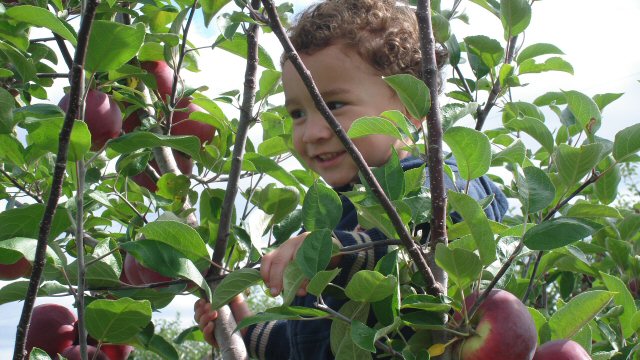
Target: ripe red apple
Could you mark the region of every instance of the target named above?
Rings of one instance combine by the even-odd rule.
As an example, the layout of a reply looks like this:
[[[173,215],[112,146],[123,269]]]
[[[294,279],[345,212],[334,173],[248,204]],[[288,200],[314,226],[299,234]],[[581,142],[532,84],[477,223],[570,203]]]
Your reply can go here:
[[[68,360],[82,360],[80,349],[80,345],[76,345],[69,347],[64,350],[60,354]],[[87,345],[87,358],[97,360],[110,360],[104,352],[91,345]],[[59,359],[59,357],[55,357],[55,359]]]
[[[590,356],[581,345],[580,345],[574,341],[562,339],[548,342],[538,347],[535,353],[533,360],[591,360]]]
[[[172,278],[167,277],[160,274],[152,270],[145,267],[141,264],[132,256],[127,255],[125,258],[124,271],[128,279],[132,285],[143,285],[152,283],[163,282],[172,280]]]
[[[188,120],[191,113],[197,111],[205,112],[202,108],[192,103],[190,98],[182,98],[176,105],[176,109],[183,109],[183,111],[174,111],[173,114],[171,124],[171,135],[192,135],[197,136],[200,140],[201,144],[210,143],[215,134],[215,128],[208,124],[193,120]],[[187,111],[184,111],[185,107]]]
[[[23,256],[19,260],[14,263],[10,264],[0,264],[0,280],[14,280],[22,277],[26,277],[30,275],[32,267],[30,263]]]
[[[77,336],[77,332],[75,327],[76,317],[70,310],[61,305],[55,304],[44,304],[34,307],[31,320],[27,334],[26,345],[26,350],[30,353],[33,348],[37,347],[45,351],[52,359],[56,354],[61,353],[67,348],[72,346]]]
[[[507,291],[494,289],[489,294],[487,298],[479,307],[473,319],[470,319],[470,325],[474,330],[471,335],[460,342],[455,353],[460,355],[460,359],[467,360],[531,360],[535,352],[537,341],[537,331],[533,320],[529,312],[519,299]],[[465,301],[466,309],[470,309],[475,302],[478,295],[477,293],[468,297]],[[459,321],[462,317],[459,313],[454,317]]]
[[[100,349],[104,353],[105,353],[110,360],[126,360],[129,356],[132,351],[133,351],[133,347],[128,345],[120,344],[103,344]]]
[[[178,168],[182,174],[189,175],[192,173],[193,167],[193,162],[191,158],[186,155],[182,153],[177,151],[172,151]],[[155,182],[151,178],[151,177],[144,172],[133,176],[131,178],[135,183],[148,189],[149,191],[154,192],[157,190],[157,186]],[[151,160],[149,163],[160,175],[161,172],[159,166],[155,160]]]
[[[174,73],[173,69],[170,68],[166,62],[162,61],[145,61],[141,63],[141,67],[148,72],[154,75],[157,84],[157,88],[162,101],[166,101],[167,96],[171,95]]]
[[[118,137],[122,127],[122,114],[117,104],[111,97],[104,93],[90,88],[86,96],[85,115],[85,120],[92,137],[92,143],[91,150],[95,151],[103,147],[108,140]],[[62,110],[67,111],[68,109],[70,98],[69,94],[65,94],[58,104]]]

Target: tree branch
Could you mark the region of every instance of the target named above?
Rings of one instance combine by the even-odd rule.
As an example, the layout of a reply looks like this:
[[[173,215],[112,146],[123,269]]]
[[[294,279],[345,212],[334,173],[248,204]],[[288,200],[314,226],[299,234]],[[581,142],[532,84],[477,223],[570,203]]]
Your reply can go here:
[[[41,203],[43,202],[42,198],[38,195],[33,193],[26,188],[26,187],[22,185],[8,173],[2,169],[0,167],[0,173],[6,177],[14,186],[27,195],[35,200],[36,202]]]
[[[383,191],[364,159],[330,110],[327,106],[312,79],[311,75],[302,62],[300,58],[287,36],[278,16],[275,6],[271,0],[261,0],[268,16],[271,28],[283,46],[287,60],[291,62],[300,75],[317,108],[334,132],[352,158],[368,184],[388,215],[403,244],[425,280],[428,293],[435,296],[441,295],[444,291],[436,281],[426,261],[420,248],[416,245],[393,205]]]
[[[14,352],[14,360],[24,359],[26,355],[25,344],[26,337],[39,284],[42,274],[46,259],[47,243],[51,228],[52,221],[62,189],[62,185],[65,172],[71,131],[78,112],[80,97],[83,91],[82,82],[84,75],[84,65],[90,32],[98,3],[98,0],[87,0],[78,33],[77,47],[71,70],[71,84],[69,108],[66,114],[59,137],[59,143],[50,194],[40,226],[33,267],[20,320],[17,328]]]

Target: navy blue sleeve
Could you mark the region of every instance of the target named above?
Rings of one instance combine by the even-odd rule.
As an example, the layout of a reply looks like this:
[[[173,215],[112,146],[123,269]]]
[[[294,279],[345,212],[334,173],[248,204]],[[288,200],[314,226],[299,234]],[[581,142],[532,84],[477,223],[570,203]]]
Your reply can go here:
[[[244,340],[250,357],[255,359],[274,360],[289,359],[290,345],[288,328],[285,320],[271,321],[254,325],[248,327],[248,331],[244,336]]]

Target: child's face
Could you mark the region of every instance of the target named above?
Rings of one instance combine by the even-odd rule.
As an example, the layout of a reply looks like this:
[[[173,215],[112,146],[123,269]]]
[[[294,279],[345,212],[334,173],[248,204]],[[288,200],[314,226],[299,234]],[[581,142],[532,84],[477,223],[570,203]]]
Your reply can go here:
[[[404,107],[395,93],[382,79],[379,73],[352,50],[340,45],[332,45],[311,55],[301,54],[302,61],[311,73],[316,84],[325,101],[346,132],[356,119],[366,116],[378,116],[386,110],[402,110]],[[293,119],[293,142],[296,150],[309,167],[318,173],[330,186],[337,187],[349,184],[357,180],[358,169],[350,156],[316,108],[301,79],[290,61],[284,63],[282,78],[287,108]],[[383,165],[390,157],[392,148],[401,149],[401,142],[391,137],[382,135],[373,135],[353,140],[355,144],[369,166],[376,167]],[[400,157],[406,157],[407,153],[399,150]]]

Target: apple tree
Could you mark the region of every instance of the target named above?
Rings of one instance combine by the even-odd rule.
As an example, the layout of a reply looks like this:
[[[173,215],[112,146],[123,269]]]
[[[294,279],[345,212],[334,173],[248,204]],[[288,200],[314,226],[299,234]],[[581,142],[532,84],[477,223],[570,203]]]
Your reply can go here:
[[[179,359],[176,343],[203,340],[197,327],[186,328],[173,340],[157,332],[152,314],[187,293],[206,298],[220,311],[216,335],[223,359],[247,358],[237,329],[272,320],[332,319],[331,348],[337,358],[371,358],[372,352],[410,359],[491,359],[495,351],[518,350],[528,358],[553,359],[562,344],[572,344],[570,352],[595,359],[639,359],[639,219],[638,209],[618,200],[622,172],[640,161],[640,123],[628,127],[606,140],[597,131],[608,122],[602,111],[623,94],[586,94],[575,90],[548,88],[534,99],[517,99],[513,94],[545,72],[574,72],[560,49],[551,43],[530,43],[525,36],[537,4],[523,0],[470,0],[505,31],[500,39],[481,34],[457,38],[451,24],[469,21],[458,0],[446,6],[439,1],[413,1],[420,22],[424,79],[401,74],[385,78],[414,118],[427,119],[421,132],[399,111],[388,111],[375,118],[359,118],[345,134],[327,110],[327,120],[351,154],[358,154],[350,139],[379,133],[403,140],[411,153],[426,160],[430,188],[425,189],[425,167],[403,172],[395,155],[382,167],[371,169],[355,157],[363,181],[340,195],[299,163],[292,171],[291,119],[281,104],[280,68],[259,41],[274,34],[289,60],[307,77],[284,32],[293,5],[263,0],[140,1],[16,0],[0,4],[0,255],[0,279],[13,281],[0,288],[0,304],[24,300],[21,321],[17,324],[14,359],[55,357],[57,351],[86,360],[88,353],[115,359],[126,358],[133,348],[156,353],[165,359]],[[312,232],[287,270],[281,303],[235,324],[225,303],[260,282],[260,257],[303,229]],[[213,94],[203,84],[216,82],[226,69],[199,84],[187,83],[185,74],[207,66],[197,60],[207,52],[236,54],[245,66],[243,87]],[[511,208],[502,224],[488,220],[483,210],[493,199],[473,200],[466,189],[444,190],[444,176],[470,181],[487,174],[509,197]],[[340,249],[331,245],[331,232],[341,214],[341,196],[355,205],[362,228],[379,228],[389,239]],[[389,252],[372,268],[355,273],[344,287],[333,282],[341,269],[326,268],[334,254],[366,253],[383,245]],[[33,306],[36,297],[71,296],[76,312],[53,325]],[[434,48],[443,46],[450,52],[445,94],[439,94]],[[297,288],[308,279],[307,291],[319,298],[314,308],[291,307]],[[190,40],[197,21],[218,34],[203,44]],[[56,331],[67,328],[64,340],[54,337],[37,346],[29,346],[33,334]],[[348,300],[339,310],[325,306],[323,295]],[[491,112],[501,113],[501,123],[489,128],[486,121]],[[460,172],[454,173],[442,160],[454,156]],[[483,330],[487,325],[503,332],[499,339]],[[64,97],[55,100],[51,94],[64,85]],[[316,98],[318,108],[328,110],[323,100]],[[372,311],[378,322],[367,321]]]

